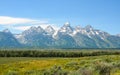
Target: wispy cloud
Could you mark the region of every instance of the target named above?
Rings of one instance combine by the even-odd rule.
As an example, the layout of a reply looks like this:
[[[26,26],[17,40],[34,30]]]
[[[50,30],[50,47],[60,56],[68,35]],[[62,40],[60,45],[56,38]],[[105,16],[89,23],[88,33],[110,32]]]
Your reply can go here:
[[[5,16],[0,16],[0,27],[6,28],[10,29],[14,31],[16,30],[21,31],[23,31],[30,28],[32,26],[36,26],[34,27],[41,26],[44,30],[47,26],[51,25],[54,29],[58,30],[59,26],[58,28],[57,26],[53,24],[49,24],[48,21],[49,20],[40,20],[25,18],[20,18]]]
[[[19,24],[32,23],[30,24],[38,23],[47,23],[47,21],[36,20],[25,18],[18,18],[5,16],[0,16],[0,24],[5,25],[18,24]]]

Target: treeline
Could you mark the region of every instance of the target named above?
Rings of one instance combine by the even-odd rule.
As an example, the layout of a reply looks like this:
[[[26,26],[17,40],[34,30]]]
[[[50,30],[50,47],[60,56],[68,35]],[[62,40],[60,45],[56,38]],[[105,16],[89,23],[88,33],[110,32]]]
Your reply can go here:
[[[69,50],[65,51],[61,50],[56,51],[55,49],[55,51],[49,50],[50,51],[46,50],[0,50],[0,57],[77,57],[92,56],[107,55],[119,55],[120,53],[120,51],[108,50],[104,50],[100,51],[102,50],[96,51],[98,50],[89,51],[91,50],[87,51],[83,51],[77,50],[79,51],[74,51],[70,50],[69,52]]]

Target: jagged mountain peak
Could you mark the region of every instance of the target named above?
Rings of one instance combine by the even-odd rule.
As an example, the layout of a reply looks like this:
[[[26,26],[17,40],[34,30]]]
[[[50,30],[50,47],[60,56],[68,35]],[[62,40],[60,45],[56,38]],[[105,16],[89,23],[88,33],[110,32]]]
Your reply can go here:
[[[91,25],[90,25],[88,25],[84,28],[89,31],[94,29],[93,28]]]
[[[50,35],[54,34],[55,31],[53,27],[49,25],[49,26],[46,27],[45,30],[46,31],[48,35]]]
[[[33,34],[31,35],[36,34],[37,34],[45,32],[43,28],[40,27],[42,26],[35,27],[34,26],[30,27],[27,31],[26,29],[24,32],[22,32],[23,37],[24,36]]]
[[[63,25],[67,27],[70,26],[70,22],[67,22]]]
[[[44,29],[47,30],[45,29],[53,30],[55,29],[53,27],[49,25],[50,26],[48,26]]]
[[[42,33],[45,32],[43,28],[40,26],[38,26],[36,30],[38,33]]]
[[[84,29],[79,25],[75,27],[75,31],[80,31]]]
[[[36,30],[37,28],[33,26],[28,29],[29,30]]]
[[[84,28],[94,28],[90,25],[88,25]]]
[[[73,32],[73,28],[71,27],[69,22],[66,22],[59,30],[59,32],[68,33],[66,34],[71,34]]]
[[[39,29],[42,29],[42,27],[40,26],[36,27]]]
[[[83,28],[79,25],[75,27],[75,29],[79,29]]]
[[[76,26],[73,32],[73,35],[76,35],[78,33],[82,33],[83,28],[79,25],[80,26]]]
[[[37,27],[33,26],[28,29],[28,30],[35,31],[42,30],[44,29],[40,26]]]

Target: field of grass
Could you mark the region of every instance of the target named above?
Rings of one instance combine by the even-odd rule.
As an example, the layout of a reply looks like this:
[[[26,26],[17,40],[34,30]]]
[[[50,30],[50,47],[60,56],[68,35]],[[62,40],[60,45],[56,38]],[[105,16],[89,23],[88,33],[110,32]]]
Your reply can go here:
[[[0,75],[120,75],[120,55],[102,55],[100,56],[91,56],[71,58],[60,58],[54,57],[56,58],[52,57],[51,58],[45,57],[46,58],[40,57],[0,57]]]

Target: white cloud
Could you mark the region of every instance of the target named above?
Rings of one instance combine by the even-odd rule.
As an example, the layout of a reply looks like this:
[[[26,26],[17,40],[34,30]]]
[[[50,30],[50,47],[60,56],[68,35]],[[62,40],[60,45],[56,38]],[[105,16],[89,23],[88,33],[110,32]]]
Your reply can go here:
[[[30,19],[26,18],[18,18],[5,16],[0,16],[0,24],[3,25],[8,25],[15,24],[19,24],[32,23],[30,24],[39,23],[47,23],[47,21],[43,21]]]

